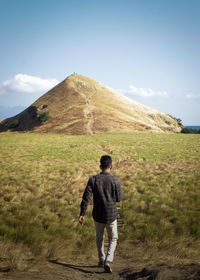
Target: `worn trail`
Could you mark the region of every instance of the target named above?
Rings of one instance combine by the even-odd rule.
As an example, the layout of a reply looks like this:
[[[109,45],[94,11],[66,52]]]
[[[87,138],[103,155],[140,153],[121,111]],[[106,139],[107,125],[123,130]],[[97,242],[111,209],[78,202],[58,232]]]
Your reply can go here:
[[[116,254],[115,260],[113,264],[113,273],[111,274],[105,273],[103,268],[98,268],[94,260],[95,259],[81,260],[81,256],[75,260],[53,260],[45,263],[41,263],[36,266],[32,266],[28,271],[2,272],[0,270],[0,279],[4,280],[61,280],[76,279],[80,280],[87,279],[107,280],[111,279],[114,280],[118,279],[125,280],[135,280],[133,279],[147,280],[200,280],[200,264],[176,265],[171,265],[160,262],[159,258],[156,263],[150,259],[146,260],[141,258],[133,257],[132,258],[123,256]]]
[[[85,107],[83,111],[84,115],[84,119],[86,119],[86,124],[85,129],[86,127],[86,133],[89,134],[93,135],[94,133],[93,129],[92,128],[94,121],[94,116],[92,111],[92,107],[91,100],[95,93],[96,93],[96,89],[94,89],[93,93],[89,97],[85,95],[85,94],[81,92],[81,95],[84,99],[86,103],[85,102]]]

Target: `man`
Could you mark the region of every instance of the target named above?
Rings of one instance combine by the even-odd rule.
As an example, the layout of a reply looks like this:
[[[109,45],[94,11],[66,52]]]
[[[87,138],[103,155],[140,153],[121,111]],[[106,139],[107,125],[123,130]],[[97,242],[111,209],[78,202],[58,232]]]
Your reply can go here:
[[[117,211],[116,202],[122,201],[123,195],[120,180],[116,177],[110,174],[112,167],[112,158],[107,155],[101,157],[100,162],[100,166],[101,172],[98,174],[90,177],[89,179],[82,198],[80,215],[79,220],[80,223],[83,224],[87,206],[90,200],[92,193],[93,195],[93,211],[92,213],[94,220],[96,231],[96,239],[99,261],[98,265],[101,267],[104,267],[105,271],[111,273],[112,271],[111,264],[113,260],[114,256],[114,252],[117,244],[118,235],[117,228]],[[109,244],[106,257],[104,251],[104,228],[106,227],[108,235]]]

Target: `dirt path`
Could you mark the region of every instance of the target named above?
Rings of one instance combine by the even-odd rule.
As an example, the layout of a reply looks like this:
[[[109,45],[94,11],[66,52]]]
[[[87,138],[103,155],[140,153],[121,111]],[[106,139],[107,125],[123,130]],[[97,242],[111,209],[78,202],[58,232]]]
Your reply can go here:
[[[96,256],[87,257],[81,256],[71,259],[62,259],[54,260],[38,263],[34,265],[30,265],[28,271],[0,272],[0,280],[66,280],[70,279],[77,280],[89,279],[106,280],[116,280],[114,279],[129,280],[135,279],[142,280],[200,280],[200,263],[176,264],[171,265],[169,260],[150,258],[147,259],[143,253],[135,252],[135,256],[125,256],[124,253],[119,251],[116,255],[112,268],[114,269],[112,274],[105,273],[103,268],[96,267]]]
[[[91,99],[96,92],[96,88],[95,88],[93,93],[88,97],[83,93],[81,93],[82,98],[83,97],[86,102],[85,104],[86,106],[83,111],[84,115],[84,119],[87,121],[86,126],[86,132],[89,134],[93,135],[94,133],[92,129],[92,126],[94,122],[94,118],[92,110]]]
[[[94,133],[92,129],[92,124],[93,126],[94,120],[92,110],[91,101],[91,97],[87,99],[86,103],[87,105],[85,109],[84,110],[84,115],[87,121],[86,127],[87,133],[93,135]]]

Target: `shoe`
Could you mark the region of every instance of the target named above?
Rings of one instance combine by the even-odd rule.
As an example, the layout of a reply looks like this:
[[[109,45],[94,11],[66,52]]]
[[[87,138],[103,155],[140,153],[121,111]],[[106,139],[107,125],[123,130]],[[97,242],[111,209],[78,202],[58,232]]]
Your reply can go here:
[[[104,265],[104,268],[105,272],[110,273],[112,273],[111,262],[107,261],[106,261]]]
[[[100,260],[98,263],[98,267],[104,267],[104,260]]]

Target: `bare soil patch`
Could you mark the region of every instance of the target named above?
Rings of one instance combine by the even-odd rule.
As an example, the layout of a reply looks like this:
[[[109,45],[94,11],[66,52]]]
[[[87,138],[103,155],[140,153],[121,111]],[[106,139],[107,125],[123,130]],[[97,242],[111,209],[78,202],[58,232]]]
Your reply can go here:
[[[92,254],[80,255],[68,257],[66,256],[52,260],[40,261],[40,262],[32,260],[31,262],[29,259],[29,264],[24,271],[11,271],[7,270],[1,266],[0,275],[0,279],[5,280],[30,280],[34,279],[41,280],[48,280],[89,279],[97,279],[102,280],[109,279],[134,280],[134,279],[143,280],[200,280],[200,261],[196,260],[176,258],[175,254],[170,256],[168,252],[161,251],[159,258],[159,253],[150,249],[148,250],[141,247],[134,247],[136,248],[122,249],[118,248],[116,254],[115,259],[112,266],[113,270],[112,274],[105,273],[103,268],[99,268],[97,265],[96,251]]]

